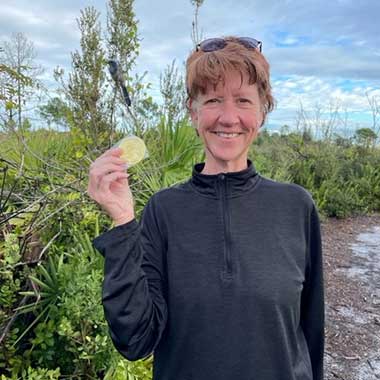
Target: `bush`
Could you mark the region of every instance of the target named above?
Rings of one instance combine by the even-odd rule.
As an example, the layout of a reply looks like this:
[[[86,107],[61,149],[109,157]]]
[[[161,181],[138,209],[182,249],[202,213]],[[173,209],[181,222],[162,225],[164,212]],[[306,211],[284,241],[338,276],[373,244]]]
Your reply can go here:
[[[20,177],[15,155],[14,165],[3,171],[5,191],[15,191],[2,205],[5,217],[27,205],[30,199],[44,196],[47,200],[43,207],[37,204],[4,222],[0,233],[3,238],[0,242],[0,300],[2,307],[0,314],[0,325],[3,331],[9,319],[15,318],[0,348],[0,369],[4,380],[49,378],[137,380],[151,379],[152,357],[144,361],[130,362],[122,358],[115,350],[110,339],[101,303],[101,287],[103,276],[103,259],[92,247],[90,239],[112,226],[110,220],[85,194],[86,181],[79,181],[75,186],[65,186],[77,178],[85,178],[89,157],[77,158],[77,166],[71,167],[73,152],[68,151],[68,158],[61,151],[54,157],[55,145],[59,146],[60,134],[45,142],[52,148],[40,147],[41,154],[58,161],[70,160],[69,169],[62,178],[59,169],[50,176],[48,170],[35,174],[45,166],[26,156],[24,177]],[[305,188],[313,195],[322,217],[331,216],[341,218],[351,215],[380,210],[380,151],[376,148],[368,148],[347,143],[326,141],[314,141],[309,134],[290,133],[285,135],[262,133],[250,151],[250,156],[261,175],[280,181],[297,183]],[[130,182],[135,198],[138,218],[151,193],[188,178],[193,164],[204,159],[199,141],[187,122],[183,120],[174,125],[167,124],[163,118],[156,128],[147,132],[145,139],[148,147],[149,158],[130,170]],[[41,247],[29,246],[27,239],[33,230]],[[55,186],[62,186],[62,190],[51,193]],[[61,135],[66,144],[68,135]]]

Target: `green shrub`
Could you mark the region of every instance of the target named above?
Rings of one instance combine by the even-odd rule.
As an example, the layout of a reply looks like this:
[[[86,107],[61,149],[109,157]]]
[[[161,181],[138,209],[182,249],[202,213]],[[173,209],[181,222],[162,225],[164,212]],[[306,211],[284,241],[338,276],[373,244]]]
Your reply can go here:
[[[7,377],[4,375],[2,375],[0,380],[59,380],[60,376],[60,372],[59,368],[58,368],[54,370],[50,370],[42,368],[36,368],[34,369],[30,367],[26,368],[28,369],[22,371],[21,376],[21,377],[17,376]]]

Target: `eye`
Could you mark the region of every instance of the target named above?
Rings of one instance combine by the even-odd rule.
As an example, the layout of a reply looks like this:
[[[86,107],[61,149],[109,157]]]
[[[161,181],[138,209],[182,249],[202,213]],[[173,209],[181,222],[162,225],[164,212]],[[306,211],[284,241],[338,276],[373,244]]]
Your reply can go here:
[[[245,98],[240,98],[237,100],[241,103],[251,103],[251,101],[249,99]]]
[[[211,103],[218,103],[219,101],[220,100],[216,98],[212,98],[210,99],[209,99],[205,102],[206,104]]]

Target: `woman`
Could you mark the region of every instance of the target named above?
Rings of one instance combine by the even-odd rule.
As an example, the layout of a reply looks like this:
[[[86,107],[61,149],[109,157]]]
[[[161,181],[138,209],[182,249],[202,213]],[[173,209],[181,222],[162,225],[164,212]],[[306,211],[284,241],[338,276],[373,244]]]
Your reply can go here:
[[[160,191],[150,198],[139,224],[134,217],[132,197],[119,149],[111,149],[96,160],[90,170],[89,193],[110,215],[117,226],[94,239],[94,246],[105,256],[105,276],[103,290],[103,302],[112,340],[120,353],[130,360],[138,360],[154,352],[153,378],[157,380],[323,380],[324,311],[323,272],[318,214],[310,194],[298,185],[275,182],[260,176],[247,156],[249,149],[273,104],[269,80],[269,66],[261,52],[261,43],[253,39],[230,37],[203,41],[188,58],[186,82],[189,98],[187,103],[194,126],[205,147],[206,161],[194,166],[192,176],[187,182]]]

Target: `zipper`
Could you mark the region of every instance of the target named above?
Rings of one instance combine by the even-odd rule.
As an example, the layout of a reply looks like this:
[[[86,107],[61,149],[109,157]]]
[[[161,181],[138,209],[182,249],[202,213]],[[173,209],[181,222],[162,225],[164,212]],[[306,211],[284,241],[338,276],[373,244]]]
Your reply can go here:
[[[225,269],[224,274],[229,277],[232,277],[232,273],[231,250],[231,244],[230,221],[230,217],[228,205],[227,190],[227,180],[225,174],[219,174],[221,195],[222,204],[223,220],[224,228],[225,248],[224,253]]]

